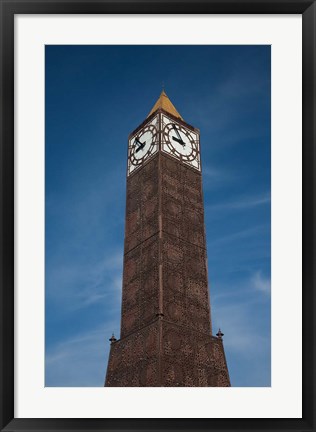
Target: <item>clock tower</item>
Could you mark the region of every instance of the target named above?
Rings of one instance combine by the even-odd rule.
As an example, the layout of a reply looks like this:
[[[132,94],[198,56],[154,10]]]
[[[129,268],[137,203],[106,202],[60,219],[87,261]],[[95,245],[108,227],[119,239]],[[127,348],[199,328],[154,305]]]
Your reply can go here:
[[[129,135],[128,146],[127,185],[122,304],[120,340],[112,337],[105,386],[153,386],[157,387],[173,386],[231,386],[224,351],[221,331],[212,337],[207,268],[207,258],[204,221],[199,130],[185,122],[163,90],[161,95],[144,122]]]

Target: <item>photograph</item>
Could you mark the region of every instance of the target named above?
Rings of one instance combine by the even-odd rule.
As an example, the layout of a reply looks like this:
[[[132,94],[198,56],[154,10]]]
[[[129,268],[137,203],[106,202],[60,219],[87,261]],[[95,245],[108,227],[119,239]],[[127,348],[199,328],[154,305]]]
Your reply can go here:
[[[159,387],[271,387],[271,45],[52,45],[46,44],[45,52],[45,387],[105,387]]]

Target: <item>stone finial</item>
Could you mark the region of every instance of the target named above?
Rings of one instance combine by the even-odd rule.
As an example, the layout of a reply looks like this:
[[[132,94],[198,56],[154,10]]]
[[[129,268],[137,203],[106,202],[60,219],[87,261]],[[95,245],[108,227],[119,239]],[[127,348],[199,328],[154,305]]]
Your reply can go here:
[[[216,335],[219,339],[223,339],[221,338],[225,335],[221,332],[221,330],[219,327],[218,333]]]
[[[117,340],[114,335],[114,333],[112,333],[112,335],[110,339],[108,340],[112,343],[111,344],[115,342]]]

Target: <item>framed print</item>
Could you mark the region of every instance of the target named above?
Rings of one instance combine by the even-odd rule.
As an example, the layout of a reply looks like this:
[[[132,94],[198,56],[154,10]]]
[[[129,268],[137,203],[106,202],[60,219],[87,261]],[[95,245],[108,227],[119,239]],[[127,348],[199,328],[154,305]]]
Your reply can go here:
[[[315,2],[205,2],[199,3],[150,1],[142,4],[135,2],[15,2],[1,1],[2,106],[1,167],[1,291],[2,295],[1,334],[1,430],[219,429],[315,429],[314,241],[313,218],[314,196]]]

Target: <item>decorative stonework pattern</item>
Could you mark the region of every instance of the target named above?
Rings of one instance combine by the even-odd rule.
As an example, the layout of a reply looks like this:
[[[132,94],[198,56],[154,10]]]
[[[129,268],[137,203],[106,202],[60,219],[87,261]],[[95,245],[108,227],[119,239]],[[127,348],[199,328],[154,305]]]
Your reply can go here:
[[[138,387],[149,386],[177,387],[182,386],[213,386],[217,387],[230,386],[225,357],[221,340],[204,334],[180,327],[162,320],[157,320],[151,324],[127,337],[112,344],[107,373],[106,386],[134,386]],[[160,349],[160,339],[162,343],[162,349]],[[214,358],[214,348],[217,353]]]
[[[122,309],[121,330],[121,336],[123,337],[141,328],[155,319],[159,309],[159,294],[158,285],[159,283],[158,244],[159,235],[155,234],[137,246],[125,255],[124,260],[123,283]]]
[[[206,250],[190,244],[170,234],[164,233],[162,240],[163,283],[163,311],[165,318],[169,321],[209,334],[211,333],[207,275],[206,266]]]
[[[106,386],[117,387],[129,387],[160,386],[159,371],[159,324],[157,320],[156,322],[134,333],[127,338],[119,340],[112,344],[107,371]]]
[[[195,171],[194,172],[176,160],[172,160],[161,154],[162,189],[161,193],[162,207],[162,217],[163,231],[174,235],[187,242],[205,249],[206,247],[204,228],[204,218],[202,198],[202,192],[201,175]]]
[[[126,215],[125,236],[125,254],[131,250],[154,234],[158,232],[158,157],[156,156],[150,161],[136,174],[128,178],[127,183]]]
[[[222,343],[219,339],[204,334],[179,327],[167,322],[162,322],[162,337],[163,349],[161,359],[162,371],[161,386],[230,386],[230,383]],[[214,347],[217,347],[217,356],[215,359],[213,353]]]
[[[124,337],[152,321],[156,316],[159,310],[158,297],[158,283],[159,271],[158,260],[159,256],[158,213],[158,157],[156,156],[135,174],[128,178],[127,183],[126,218],[123,281],[121,336]]]
[[[211,326],[207,271],[207,260],[201,175],[198,171],[185,165],[171,156],[158,152],[155,156],[127,178],[126,216],[121,327],[121,339],[112,343],[106,381],[106,386],[230,386],[229,377],[223,347],[222,340],[211,336]]]

